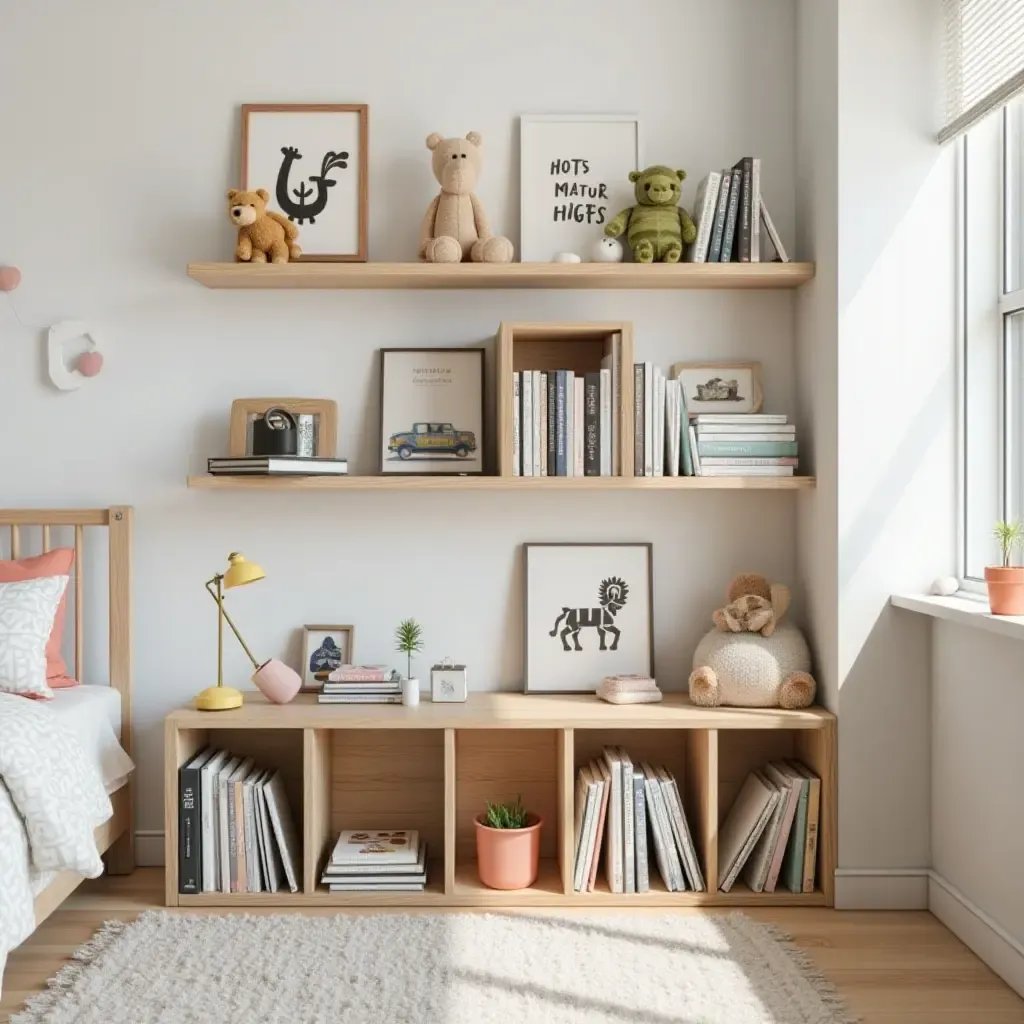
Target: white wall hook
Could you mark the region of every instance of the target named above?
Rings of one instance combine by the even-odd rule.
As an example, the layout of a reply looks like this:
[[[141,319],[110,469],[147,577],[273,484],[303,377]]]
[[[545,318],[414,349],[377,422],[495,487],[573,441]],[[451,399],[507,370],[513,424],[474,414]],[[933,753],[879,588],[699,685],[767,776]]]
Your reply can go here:
[[[51,380],[58,389],[65,391],[76,390],[89,378],[97,376],[103,365],[103,356],[99,349],[95,331],[82,321],[64,321],[49,327],[47,344],[48,360],[48,372]],[[69,367],[66,354],[68,344],[79,341],[81,350],[74,360],[73,367]]]

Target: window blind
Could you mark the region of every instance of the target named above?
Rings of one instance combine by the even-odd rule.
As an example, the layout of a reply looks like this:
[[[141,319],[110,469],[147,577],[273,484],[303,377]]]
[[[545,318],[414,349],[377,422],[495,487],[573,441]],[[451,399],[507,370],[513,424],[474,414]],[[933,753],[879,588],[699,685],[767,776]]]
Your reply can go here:
[[[962,134],[991,111],[1003,105],[1024,89],[1024,0],[944,0],[946,101],[945,124],[938,136],[944,144]]]

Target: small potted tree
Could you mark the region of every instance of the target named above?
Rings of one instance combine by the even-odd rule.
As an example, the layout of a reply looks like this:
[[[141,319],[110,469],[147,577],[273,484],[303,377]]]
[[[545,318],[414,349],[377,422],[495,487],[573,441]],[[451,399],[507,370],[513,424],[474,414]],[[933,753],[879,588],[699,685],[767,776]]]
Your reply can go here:
[[[396,650],[406,655],[407,659],[407,675],[403,681],[402,688],[403,703],[407,706],[416,706],[419,702],[420,682],[411,675],[411,661],[412,655],[421,651],[423,647],[422,634],[422,628],[415,620],[410,618],[399,623],[395,633],[396,645]]]
[[[543,821],[539,816],[525,811],[520,795],[514,803],[486,804],[486,810],[475,818],[478,871],[481,882],[487,887],[500,890],[515,890],[529,888],[536,880],[539,868],[540,837]]]
[[[1024,542],[1024,523],[1017,521],[999,521],[994,528],[994,536],[999,545],[1002,565],[985,567],[985,575],[991,612],[997,615],[1024,615],[1024,568],[1011,566],[1014,553]]]

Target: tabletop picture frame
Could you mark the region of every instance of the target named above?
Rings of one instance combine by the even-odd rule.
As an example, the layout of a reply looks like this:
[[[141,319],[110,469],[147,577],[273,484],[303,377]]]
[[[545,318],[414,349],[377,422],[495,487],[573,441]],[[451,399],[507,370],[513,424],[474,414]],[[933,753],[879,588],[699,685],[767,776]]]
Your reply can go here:
[[[302,663],[302,684],[300,692],[319,692],[328,673],[344,664],[352,664],[354,657],[354,625],[324,625],[314,624],[303,626]]]

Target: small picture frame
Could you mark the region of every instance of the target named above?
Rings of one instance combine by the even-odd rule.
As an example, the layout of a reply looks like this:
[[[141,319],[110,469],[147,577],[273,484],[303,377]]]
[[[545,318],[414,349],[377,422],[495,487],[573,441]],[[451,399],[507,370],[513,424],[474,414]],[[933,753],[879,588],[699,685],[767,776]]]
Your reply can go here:
[[[481,474],[484,468],[484,391],[485,349],[441,348],[419,349],[381,349],[381,417],[380,470],[382,474],[460,475]]]
[[[672,366],[671,373],[673,379],[678,379],[682,384],[687,409],[690,416],[702,413],[755,413],[761,410],[763,398],[760,379],[761,367],[760,362],[703,362],[699,363],[677,363]]]
[[[301,675],[302,679],[301,692],[315,692],[320,690],[329,673],[344,664],[352,664],[354,655],[354,627],[350,625],[304,625],[303,630],[303,658]]]
[[[524,691],[528,693],[594,693],[605,676],[636,674],[654,678],[652,544],[646,543],[524,543],[525,613]]]
[[[298,421],[301,443],[306,416],[312,416],[312,437],[311,456],[322,458],[335,458],[337,453],[338,413],[337,402],[325,399],[293,398],[243,398],[234,400],[231,407],[229,431],[229,457],[236,458],[252,455],[252,423],[269,409],[280,408],[292,413]],[[299,454],[307,454],[300,448]]]

